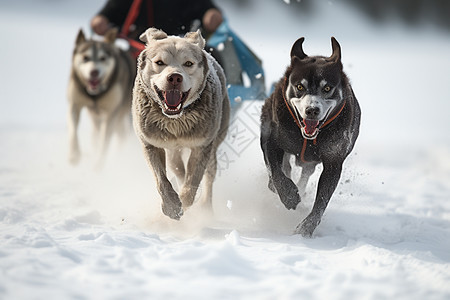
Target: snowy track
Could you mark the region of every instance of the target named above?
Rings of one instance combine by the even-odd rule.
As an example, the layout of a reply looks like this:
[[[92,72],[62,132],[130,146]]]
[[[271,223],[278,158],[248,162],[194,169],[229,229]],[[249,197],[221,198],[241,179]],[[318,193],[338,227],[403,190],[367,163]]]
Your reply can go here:
[[[149,171],[144,164],[136,143],[132,141],[110,156],[113,161],[126,154],[116,166],[108,165],[102,173],[93,173],[87,162],[76,170],[64,164],[65,131],[1,129],[0,136],[6,146],[1,148],[0,187],[1,206],[0,211],[0,294],[5,299],[139,299],[143,297],[151,299],[188,298],[213,299],[295,299],[308,296],[331,299],[446,299],[450,294],[450,254],[449,161],[442,162],[432,171],[428,169],[437,157],[450,157],[448,149],[422,154],[422,163],[418,164],[396,154],[397,160],[383,162],[369,156],[360,147],[347,163],[341,183],[313,239],[306,239],[290,234],[312,205],[312,187],[296,212],[287,212],[276,197],[265,188],[266,176],[256,144],[249,147],[240,160],[231,165],[217,178],[214,202],[217,218],[207,219],[193,209],[188,211],[181,222],[170,221],[159,213],[159,198]]]

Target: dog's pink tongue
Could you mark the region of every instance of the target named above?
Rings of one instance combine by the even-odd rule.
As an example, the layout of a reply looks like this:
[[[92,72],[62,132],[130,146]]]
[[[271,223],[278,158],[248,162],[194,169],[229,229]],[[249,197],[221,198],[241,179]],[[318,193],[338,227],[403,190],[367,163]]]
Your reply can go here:
[[[90,81],[89,79],[89,84],[92,88],[96,88],[100,83],[100,80],[98,79],[91,79]]]
[[[312,135],[317,127],[319,123],[320,122],[316,120],[312,120],[306,119],[304,121],[305,127],[305,131],[308,135]]]
[[[166,104],[170,107],[177,107],[180,103],[182,99],[182,93],[178,90],[169,90],[165,92],[165,96]]]

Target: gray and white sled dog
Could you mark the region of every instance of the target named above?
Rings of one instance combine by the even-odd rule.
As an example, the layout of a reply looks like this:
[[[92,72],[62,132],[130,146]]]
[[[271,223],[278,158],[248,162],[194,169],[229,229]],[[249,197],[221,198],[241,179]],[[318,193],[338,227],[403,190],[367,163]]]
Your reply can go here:
[[[201,203],[212,210],[212,187],[217,167],[217,149],[226,136],[229,122],[230,106],[224,72],[215,59],[204,50],[205,42],[199,31],[187,33],[184,37],[169,36],[161,30],[150,28],[139,37],[147,46],[138,57],[137,74],[133,91],[133,103],[132,107],[133,123],[136,133],[142,144],[147,163],[153,170],[156,180],[157,188],[161,196],[163,213],[173,219],[180,219],[186,209],[193,204],[200,183],[203,179],[204,186]],[[173,172],[180,187],[178,194],[167,176],[166,166]]]
[[[269,188],[278,194],[281,201],[287,209],[295,209],[300,201],[299,189],[303,194],[309,178],[314,171],[317,164],[322,163],[323,169],[319,180],[314,204],[311,213],[298,225],[296,232],[306,237],[310,237],[319,223],[340,179],[343,162],[352,150],[359,133],[360,117],[361,113],[360,108],[349,81],[343,70],[341,59],[341,47],[335,38],[331,38],[333,52],[330,57],[316,56],[309,56],[304,53],[302,46],[304,38],[300,38],[294,44],[291,50],[291,63],[281,80],[277,84],[274,93],[266,100],[262,109],[261,122],[261,145],[269,175]],[[288,160],[293,154],[295,161],[302,169],[298,186],[291,180],[291,167]]]
[[[97,145],[97,163],[99,167],[103,164],[104,157],[112,135],[116,133],[123,138],[126,134],[127,128],[131,128],[131,113],[132,87],[136,72],[136,63],[129,53],[114,45],[117,35],[117,29],[112,29],[105,34],[104,41],[87,40],[81,28],[77,36],[72,58],[72,65],[67,94],[69,102],[68,122],[69,136],[69,161],[73,164],[77,164],[81,156],[78,135],[78,128],[81,110],[86,107],[93,122],[94,138]]]

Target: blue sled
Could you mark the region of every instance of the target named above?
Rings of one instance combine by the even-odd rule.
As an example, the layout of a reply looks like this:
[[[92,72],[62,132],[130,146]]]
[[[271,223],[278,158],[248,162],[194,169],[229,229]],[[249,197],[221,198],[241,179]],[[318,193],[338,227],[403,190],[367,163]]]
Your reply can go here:
[[[225,20],[208,40],[208,46],[214,49],[212,53],[216,58],[224,69],[227,79],[228,92],[232,107],[233,109],[245,100],[264,100],[266,97],[264,71],[262,67],[262,62],[229,27]]]

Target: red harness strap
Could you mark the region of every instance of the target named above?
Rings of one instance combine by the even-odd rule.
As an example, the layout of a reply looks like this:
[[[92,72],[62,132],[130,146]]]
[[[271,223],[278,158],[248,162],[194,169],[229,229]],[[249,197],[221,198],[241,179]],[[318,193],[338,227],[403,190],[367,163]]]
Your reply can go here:
[[[285,77],[282,93],[283,99],[288,110],[295,122],[301,131],[302,126],[301,126],[300,122],[296,116],[292,111],[289,104],[288,103],[285,95],[286,91],[286,87],[287,77]],[[337,113],[330,118],[329,118],[320,126],[320,130],[321,129],[326,126],[339,116],[339,115],[343,110],[346,104],[346,100],[345,99],[342,106]],[[304,157],[306,150],[308,140],[304,138],[300,155],[300,158],[302,162],[306,163],[309,161],[306,161]],[[313,142],[315,146],[317,144],[317,140],[315,138]]]
[[[145,49],[145,44],[144,44],[132,39],[126,38],[128,42],[130,45],[130,51],[133,57],[137,59],[137,58],[141,52]]]
[[[135,40],[129,38],[128,35],[130,31],[130,27],[134,24],[139,14],[139,11],[143,0],[134,0],[130,8],[122,28],[120,35],[121,37],[126,39],[129,43],[131,48],[131,52],[134,57],[137,58],[141,51],[145,49],[145,44],[139,42]],[[153,4],[150,0],[148,4],[149,8],[149,23],[153,23]],[[151,11],[151,16],[150,14]]]
[[[121,35],[126,36],[128,36],[130,30],[130,26],[136,21],[138,14],[139,16],[139,11],[142,1],[143,0],[134,0],[129,10],[121,31]]]

